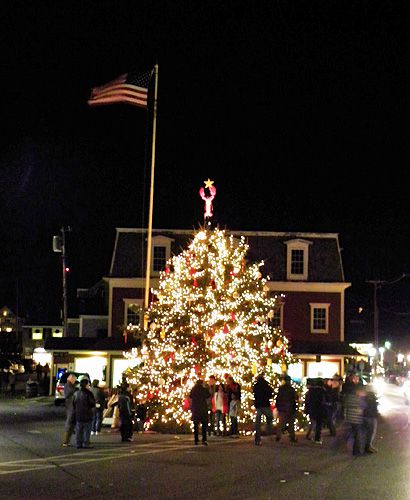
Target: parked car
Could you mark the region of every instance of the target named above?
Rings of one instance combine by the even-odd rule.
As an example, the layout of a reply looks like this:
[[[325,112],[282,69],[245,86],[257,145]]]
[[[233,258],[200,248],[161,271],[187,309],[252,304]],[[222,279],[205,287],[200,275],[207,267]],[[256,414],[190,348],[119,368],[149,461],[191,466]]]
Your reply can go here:
[[[71,371],[66,371],[61,373],[57,379],[56,383],[54,403],[57,406],[65,403],[64,390],[65,384],[67,383],[67,379],[70,374],[74,374],[77,378],[77,385],[82,378],[86,378],[90,381],[90,377],[88,373],[83,373]]]

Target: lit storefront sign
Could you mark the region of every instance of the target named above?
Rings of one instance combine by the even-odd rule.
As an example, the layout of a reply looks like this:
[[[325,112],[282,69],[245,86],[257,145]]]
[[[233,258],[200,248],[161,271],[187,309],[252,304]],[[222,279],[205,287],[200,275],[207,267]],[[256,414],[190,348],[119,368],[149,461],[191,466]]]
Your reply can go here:
[[[307,371],[306,376],[309,378],[332,378],[336,374],[340,374],[340,363],[335,361],[322,361],[318,362],[314,361],[307,361]]]
[[[63,336],[63,329],[61,328],[53,328],[52,331],[52,337],[55,338],[62,338]]]
[[[43,338],[43,328],[32,328],[32,340],[42,340]]]
[[[41,347],[37,348],[35,348],[33,352],[33,361],[36,363],[40,363],[43,367],[46,363],[47,364],[51,365],[51,353],[45,351],[45,349]]]
[[[87,357],[74,357],[74,371],[81,373],[88,373],[91,379],[90,382],[92,382],[95,378],[101,382],[105,382],[105,377],[107,362],[107,358],[102,356],[91,356]]]

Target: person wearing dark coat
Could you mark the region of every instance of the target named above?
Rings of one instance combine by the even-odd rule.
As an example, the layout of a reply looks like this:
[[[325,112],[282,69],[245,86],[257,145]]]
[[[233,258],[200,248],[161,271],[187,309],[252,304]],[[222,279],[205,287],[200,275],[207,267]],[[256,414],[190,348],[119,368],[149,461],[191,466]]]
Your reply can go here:
[[[336,436],[336,424],[335,426],[337,410],[339,401],[339,385],[336,379],[328,379],[326,382],[324,389],[325,389],[325,415],[328,428],[331,436]]]
[[[99,379],[94,379],[92,383],[91,391],[92,391],[96,403],[94,411],[94,415],[93,417],[91,434],[98,435],[101,431],[103,415],[104,410],[105,406],[105,394],[103,389],[99,387]]]
[[[215,403],[216,383],[216,379],[214,375],[211,375],[209,378],[208,384],[206,384],[206,388],[210,391],[211,399],[209,402],[208,407],[209,421],[208,436],[216,435],[215,422]]]
[[[146,421],[147,415],[147,409],[145,404],[140,403],[136,405],[136,410],[135,415],[137,423],[137,426],[138,432],[144,432],[144,425]]]
[[[195,445],[199,445],[199,423],[202,427],[202,444],[206,446],[207,444],[208,407],[209,402],[211,395],[207,388],[203,387],[203,380],[198,379],[194,386],[190,392],[189,396],[192,416],[192,420],[194,424],[194,439]]]
[[[232,394],[235,394],[237,400],[241,401],[241,388],[240,384],[235,381],[233,377],[229,375],[227,378],[227,382],[226,389],[228,400],[228,408],[229,406],[232,398]]]
[[[310,423],[306,438],[310,439],[311,432],[315,427],[315,443],[322,444],[321,437],[321,432],[325,408],[324,406],[325,402],[325,394],[323,386],[323,381],[320,379],[308,379],[307,383],[308,389],[305,400],[305,412],[309,415]]]
[[[130,396],[126,386],[122,385],[119,390],[119,395],[117,405],[118,405],[120,420],[120,430],[122,442],[128,442],[132,441],[133,430],[132,411],[131,407],[132,407]]]
[[[88,390],[89,380],[85,378],[80,381],[80,389],[75,394],[73,398],[73,406],[76,424],[75,425],[75,433],[76,431],[75,442],[76,448],[91,448],[90,443],[90,439],[93,416],[93,411],[95,407],[95,399],[90,389]]]
[[[64,447],[71,446],[70,444],[71,436],[73,435],[75,426],[75,419],[73,405],[73,398],[75,393],[78,389],[76,385],[77,378],[74,374],[70,374],[67,378],[66,384],[64,386],[64,393],[66,413],[65,430],[62,446]]]
[[[359,379],[356,375],[352,377],[353,386],[353,390],[349,390],[344,399],[345,422],[347,425],[347,432],[344,437],[349,436],[353,437],[353,455],[357,456],[363,454],[364,434],[364,420],[363,415],[366,404],[365,399],[365,393],[362,386],[359,383]]]
[[[368,453],[374,453],[378,451],[374,446],[374,442],[376,434],[377,428],[377,418],[379,414],[378,409],[378,403],[376,395],[371,385],[367,385],[364,400],[363,420],[365,435],[365,451]]]
[[[256,382],[253,387],[254,399],[254,405],[256,409],[255,430],[255,445],[261,445],[261,423],[262,415],[265,416],[267,423],[267,433],[272,435],[272,427],[273,415],[270,402],[273,394],[273,389],[262,375],[259,375]]]
[[[280,386],[276,399],[276,406],[279,416],[279,422],[277,426],[277,430],[276,441],[280,441],[282,433],[287,425],[291,443],[292,442],[297,442],[295,434],[294,424],[297,406],[297,395],[295,390],[291,385],[291,380],[290,376],[286,375],[283,380],[283,385]]]
[[[3,369],[2,374],[1,372],[2,389],[5,394],[7,393],[9,382],[9,373],[7,369]]]
[[[15,396],[16,378],[16,374],[14,370],[10,370],[9,385],[10,383],[10,391],[11,395]]]
[[[241,397],[241,387],[239,383],[235,381],[233,377],[229,375],[227,378],[227,386],[226,390],[227,394],[228,409],[230,408],[233,394],[235,396],[235,400],[238,401],[237,405],[240,405]],[[239,434],[236,428],[232,429],[232,425],[230,431],[232,436],[233,435],[239,435]]]

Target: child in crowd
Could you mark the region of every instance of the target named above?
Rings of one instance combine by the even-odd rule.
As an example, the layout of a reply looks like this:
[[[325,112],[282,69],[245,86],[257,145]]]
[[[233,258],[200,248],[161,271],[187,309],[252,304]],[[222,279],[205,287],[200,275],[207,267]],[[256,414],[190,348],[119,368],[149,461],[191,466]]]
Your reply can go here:
[[[235,393],[232,393],[231,400],[229,408],[229,415],[231,423],[231,437],[239,437],[238,426],[238,415],[240,407],[240,402]]]

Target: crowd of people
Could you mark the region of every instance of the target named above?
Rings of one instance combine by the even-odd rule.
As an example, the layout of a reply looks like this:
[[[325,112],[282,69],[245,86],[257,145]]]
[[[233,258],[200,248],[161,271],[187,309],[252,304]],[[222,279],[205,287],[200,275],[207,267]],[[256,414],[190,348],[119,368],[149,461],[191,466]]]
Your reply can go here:
[[[122,442],[129,442],[133,441],[134,423],[135,418],[139,430],[143,430],[141,422],[145,421],[145,410],[139,405],[134,405],[134,400],[126,382],[117,387],[108,400],[105,390],[101,387],[99,379],[94,379],[91,384],[86,376],[77,380],[76,374],[72,373],[68,375],[64,390],[66,413],[65,429],[62,446],[66,447],[71,446],[71,437],[75,435],[74,444],[75,448],[91,448],[90,439],[92,435],[98,436],[101,432],[103,417],[109,412],[113,415],[118,416],[118,423],[113,423],[112,427],[119,427]]]
[[[376,395],[371,384],[363,385],[356,372],[348,375],[344,381],[337,376],[332,379],[307,379],[307,391],[305,401],[305,411],[309,416],[310,424],[305,438],[310,439],[313,431],[315,443],[322,444],[321,434],[324,426],[328,427],[330,436],[335,438],[333,445],[336,449],[351,438],[353,455],[357,456],[366,453],[377,453],[374,443],[377,429],[378,405]]]
[[[203,445],[207,445],[207,437],[213,435],[218,435],[220,436],[229,435],[234,438],[239,437],[238,422],[238,417],[240,412],[241,386],[231,375],[226,374],[224,378],[224,382],[217,383],[215,376],[211,375],[207,383],[205,383],[199,378],[190,392],[189,397],[193,423],[194,427],[194,441],[195,445],[199,445],[199,427],[201,424],[202,442]],[[229,423],[229,434],[227,431],[227,420]]]
[[[14,396],[16,392],[16,386],[17,374],[15,370],[9,369],[4,368],[4,369],[0,371],[0,392],[4,395],[9,394],[12,396]]]
[[[295,420],[298,408],[307,415],[308,420],[305,438],[314,441],[318,446],[322,444],[322,432],[325,427],[333,439],[332,446],[337,450],[342,444],[352,441],[352,448],[354,456],[377,452],[375,445],[375,437],[377,429],[378,403],[374,390],[370,384],[364,386],[357,373],[350,373],[344,380],[337,375],[330,379],[307,379],[305,396],[301,397],[292,385],[289,375],[283,376],[282,383],[276,394],[262,374],[258,376],[253,386],[255,414],[255,445],[262,445],[262,418],[266,423],[266,434],[273,434],[273,422],[276,417],[277,423],[275,433],[277,442],[281,441],[283,433],[287,431],[291,443],[296,443]],[[218,383],[213,375],[206,381],[199,379],[189,394],[194,432],[194,443],[199,445],[199,428],[201,425],[202,445],[208,445],[207,437],[213,435],[239,437],[238,416],[240,412],[241,388],[231,375],[225,375],[224,381]]]
[[[39,363],[29,366],[25,366],[22,364],[15,363],[8,368],[4,368],[0,369],[0,394],[7,397],[19,395],[25,388],[25,383],[34,383],[46,390],[49,386],[50,380],[50,368],[48,362],[44,366]]]
[[[291,443],[296,443],[295,422],[298,409],[308,416],[305,439],[312,440],[318,445],[322,444],[322,433],[325,427],[332,438],[332,447],[337,450],[345,443],[352,441],[353,456],[376,452],[375,442],[378,414],[378,402],[371,385],[363,385],[358,375],[353,373],[346,376],[345,381],[337,376],[330,379],[307,379],[305,395],[300,397],[300,391],[296,391],[289,376],[283,376],[282,383],[276,393],[262,374],[257,377],[253,387],[255,414],[255,423],[254,427],[255,445],[260,446],[262,442],[262,435],[274,435],[277,442],[281,441],[284,431],[288,434]],[[100,434],[103,418],[107,411],[118,414],[121,442],[133,441],[134,423],[136,420],[138,430],[142,430],[146,415],[144,405],[136,405],[128,386],[125,382],[116,389],[108,401],[97,379],[91,382],[86,378],[79,379],[79,386],[75,374],[69,374],[64,390],[66,410],[65,432],[62,446],[70,446],[71,437],[75,434],[75,448],[91,448],[90,436]],[[239,438],[238,418],[241,414],[241,386],[231,375],[226,374],[221,382],[212,374],[206,382],[199,377],[189,394],[190,411],[192,416],[195,446],[201,442],[207,447],[209,436],[229,436],[233,438]],[[262,432],[262,420],[265,420],[264,432]],[[275,433],[272,425],[276,419]]]

